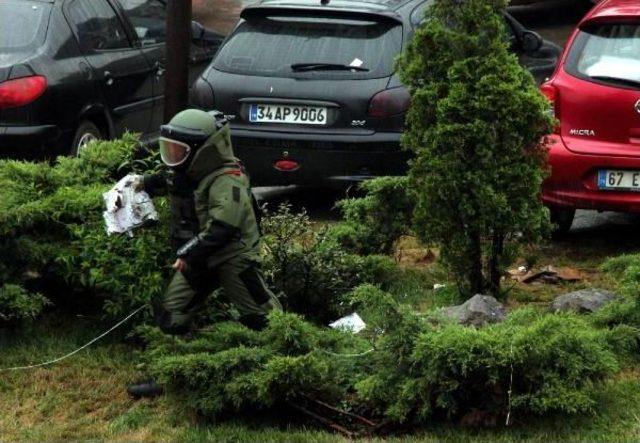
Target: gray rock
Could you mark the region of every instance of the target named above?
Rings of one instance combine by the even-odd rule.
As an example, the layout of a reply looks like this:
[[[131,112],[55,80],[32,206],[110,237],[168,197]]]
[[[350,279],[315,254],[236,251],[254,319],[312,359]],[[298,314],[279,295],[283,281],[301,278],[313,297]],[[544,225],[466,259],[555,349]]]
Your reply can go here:
[[[569,312],[586,313],[595,312],[618,296],[608,291],[592,288],[573,292],[559,296],[552,302],[549,309],[554,312]]]
[[[451,318],[460,324],[478,327],[488,323],[497,323],[503,321],[506,317],[506,310],[503,304],[497,301],[494,297],[477,294],[461,305],[449,307],[443,309],[443,314],[447,317]]]

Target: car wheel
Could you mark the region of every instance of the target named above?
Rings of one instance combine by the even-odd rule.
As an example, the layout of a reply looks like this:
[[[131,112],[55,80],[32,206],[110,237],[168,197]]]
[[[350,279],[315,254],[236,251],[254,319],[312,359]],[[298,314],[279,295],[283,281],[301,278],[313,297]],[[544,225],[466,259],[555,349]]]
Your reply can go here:
[[[103,137],[98,127],[90,121],[82,121],[79,126],[73,138],[70,154],[76,156],[90,143]]]
[[[554,237],[558,238],[568,233],[573,223],[575,215],[575,209],[559,208],[553,208],[553,206],[550,210],[550,220],[554,227]]]

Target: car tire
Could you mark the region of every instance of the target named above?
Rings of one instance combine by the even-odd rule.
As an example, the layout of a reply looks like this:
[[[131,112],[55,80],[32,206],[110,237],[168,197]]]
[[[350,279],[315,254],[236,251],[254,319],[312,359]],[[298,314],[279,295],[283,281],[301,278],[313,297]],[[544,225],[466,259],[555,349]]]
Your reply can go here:
[[[551,207],[550,210],[550,220],[554,227],[554,238],[559,238],[567,234],[572,226],[575,215],[576,209],[562,208]]]
[[[70,155],[77,156],[85,148],[88,143],[103,138],[100,130],[92,121],[85,120],[80,123],[74,135],[71,146]]]

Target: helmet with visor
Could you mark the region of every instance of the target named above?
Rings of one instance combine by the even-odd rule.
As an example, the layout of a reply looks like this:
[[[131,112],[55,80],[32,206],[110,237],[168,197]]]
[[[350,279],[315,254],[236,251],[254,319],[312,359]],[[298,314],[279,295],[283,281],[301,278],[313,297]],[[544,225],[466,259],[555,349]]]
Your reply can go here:
[[[176,167],[184,164],[190,157],[192,152],[198,149],[210,136],[202,131],[179,127],[168,124],[161,127],[159,142],[160,153],[162,161],[169,167]]]

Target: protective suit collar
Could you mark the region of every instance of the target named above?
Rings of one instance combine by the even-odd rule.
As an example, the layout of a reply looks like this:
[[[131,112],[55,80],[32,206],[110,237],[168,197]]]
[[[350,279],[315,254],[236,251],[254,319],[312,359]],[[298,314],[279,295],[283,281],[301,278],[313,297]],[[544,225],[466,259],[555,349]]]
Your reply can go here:
[[[225,166],[229,166],[239,163],[234,154],[230,137],[230,132],[229,125],[225,125],[222,129],[218,131],[214,134],[204,143],[202,147],[192,154],[192,158],[185,171],[186,176],[191,180],[196,183],[200,181],[208,175],[217,170]]]

